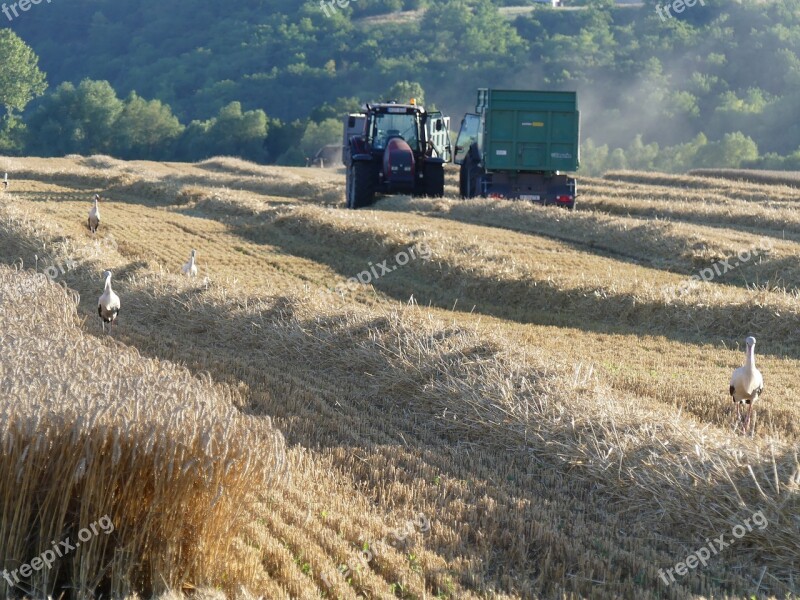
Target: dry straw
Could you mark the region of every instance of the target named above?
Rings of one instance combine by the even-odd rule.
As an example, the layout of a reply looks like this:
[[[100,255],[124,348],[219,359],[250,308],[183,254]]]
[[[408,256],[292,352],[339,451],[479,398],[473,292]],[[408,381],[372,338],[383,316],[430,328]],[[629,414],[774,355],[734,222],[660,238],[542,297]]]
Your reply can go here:
[[[234,405],[240,401],[235,392],[204,377],[192,377],[186,370],[164,362],[142,358],[137,351],[83,334],[77,326],[75,305],[59,286],[41,285],[33,298],[18,283],[34,277],[2,266],[0,273],[0,552],[0,567],[12,571],[52,546],[52,540],[76,539],[78,531],[106,513],[116,528],[111,536],[96,536],[46,569],[40,570],[13,592],[0,580],[0,597],[26,591],[36,596],[62,593],[67,586],[77,598],[98,594],[116,597],[136,591],[148,594],[186,584],[224,586],[253,583],[253,573],[235,570],[234,548],[247,523],[248,508],[256,499],[254,491],[264,488],[284,464],[282,436],[265,420],[242,416]]]
[[[696,169],[689,171],[688,175],[695,176],[728,179],[753,183],[757,183],[771,185],[783,185],[795,188],[800,185],[800,173],[796,172],[765,170],[743,169]]]
[[[241,396],[164,363],[141,359],[108,338],[99,344],[64,325],[74,322],[74,308],[48,283],[41,310],[15,304],[14,331],[1,342],[29,350],[44,340],[67,356],[113,348],[129,371],[148,364],[139,381],[160,403],[99,400],[108,412],[75,409],[54,431],[96,431],[90,425],[110,423],[101,466],[94,466],[93,433],[61,445],[68,477],[86,460],[79,487],[101,474],[152,469],[167,483],[110,512],[124,525],[145,498],[166,508],[151,517],[146,560],[131,554],[114,556],[116,568],[144,596],[163,570],[176,595],[182,585],[218,584],[231,597],[242,583],[264,598],[366,597],[521,598],[662,598],[665,594],[657,572],[761,508],[770,527],[745,538],[735,551],[670,587],[671,598],[732,597],[766,593],[782,598],[797,592],[798,504],[797,411],[787,390],[797,374],[789,357],[774,355],[761,358],[773,391],[757,439],[731,436],[724,385],[740,354],[701,341],[738,335],[737,328],[767,328],[790,349],[798,327],[797,309],[786,292],[708,284],[671,298],[662,289],[686,277],[632,260],[641,254],[656,262],[693,235],[710,236],[710,231],[636,221],[621,213],[589,217],[509,203],[391,200],[365,211],[336,211],[320,207],[330,181],[312,169],[320,194],[297,200],[296,174],[224,159],[193,166],[115,165],[102,157],[94,160],[133,178],[115,206],[120,230],[177,266],[185,257],[185,242],[194,235],[217,245],[205,255],[212,282],[200,284],[160,270],[145,252],[122,244],[119,252],[100,248],[97,259],[63,278],[85,298],[78,314],[93,319],[98,274],[107,264],[121,274],[118,287],[129,307],[119,340],[150,356],[181,363],[241,387]],[[247,508],[230,521],[234,541],[216,555],[229,572],[180,566],[182,558],[214,552],[207,542],[190,536],[204,517],[225,542],[215,511],[233,511],[218,483],[254,467],[236,467],[251,420],[207,436],[231,402],[274,417],[293,442],[286,459],[292,477],[229,494]],[[0,242],[6,260],[65,236],[75,248],[56,247],[54,254],[81,248],[81,235],[63,204],[23,201],[28,220],[14,219]],[[429,242],[434,260],[405,268],[347,299],[316,292],[370,259],[380,260],[422,238]],[[720,188],[679,189],[680,183],[651,185],[592,180],[583,206],[608,201],[615,185],[626,190],[615,202],[648,202],[647,191],[691,205],[725,207]],[[360,570],[343,575],[341,565],[417,511],[430,516],[431,531],[408,546],[388,549]],[[20,359],[31,376],[13,384],[31,399],[62,391],[37,380],[95,382],[81,363],[67,367],[41,351],[33,354],[49,371]],[[273,471],[279,438],[266,425],[246,442]],[[217,481],[190,489],[214,515],[196,508],[192,496],[176,507],[168,490],[189,495],[187,479],[207,470]],[[192,381],[204,399],[217,389],[219,401],[161,400]],[[756,204],[756,190],[740,189],[731,209],[734,217]],[[75,382],[62,405],[84,407]],[[121,374],[101,398],[132,387]],[[90,510],[105,500],[78,487]],[[710,253],[727,250],[728,238],[710,239]],[[242,177],[257,193],[226,188]],[[135,529],[127,527],[133,549],[146,547]],[[263,503],[249,504],[248,491],[264,491]],[[411,292],[432,306],[405,304]],[[67,524],[75,512],[49,510]],[[23,511],[19,526],[28,534],[30,514]],[[680,352],[688,366],[664,362]],[[197,542],[176,549],[163,539]],[[631,257],[608,256],[629,244]],[[589,244],[596,237],[609,246],[601,252]],[[185,448],[170,451],[172,438],[185,441]],[[104,490],[131,490],[127,480]],[[192,438],[194,419],[207,424]],[[58,220],[65,232],[40,225]],[[657,355],[654,377],[645,361]],[[40,207],[64,211],[55,219]],[[25,326],[35,341],[20,341]],[[456,297],[463,312],[449,312]],[[689,265],[685,255],[669,266]],[[122,444],[129,429],[136,443]]]

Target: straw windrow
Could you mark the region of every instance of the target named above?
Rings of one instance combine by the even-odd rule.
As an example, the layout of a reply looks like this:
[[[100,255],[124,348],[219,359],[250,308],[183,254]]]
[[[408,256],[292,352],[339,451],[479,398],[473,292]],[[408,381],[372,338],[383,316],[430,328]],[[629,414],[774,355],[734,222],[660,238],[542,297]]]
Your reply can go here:
[[[63,539],[77,540],[79,532],[106,515],[114,525],[111,533],[100,533],[31,577],[20,586],[37,594],[53,594],[67,583],[80,596],[98,592],[115,595],[171,589],[187,581],[210,584],[224,581],[236,537],[244,535],[248,509],[259,497],[252,491],[263,488],[283,469],[282,437],[267,422],[242,416],[234,405],[241,403],[236,392],[207,378],[194,378],[185,370],[164,362],[142,358],[137,351],[115,344],[104,344],[76,328],[75,305],[60,287],[35,282],[35,277],[0,266],[0,387],[3,391],[0,406],[0,565],[10,572],[35,559]],[[253,573],[239,572],[240,583],[253,585]],[[5,580],[0,580],[0,596],[12,593]]]
[[[29,561],[39,529],[61,535],[110,511],[119,527],[87,548],[99,565],[115,564],[115,571],[98,581],[98,570],[59,569],[55,590],[118,591],[142,595],[212,586],[228,597],[303,598],[594,598],[791,597],[797,593],[799,467],[797,453],[798,316],[795,290],[779,281],[793,277],[800,241],[771,227],[793,200],[778,186],[769,205],[753,185],[644,174],[640,183],[587,180],[576,213],[487,200],[393,198],[356,212],[329,208],[331,189],[341,193],[341,175],[314,169],[286,170],[224,158],[193,165],[130,163],[95,157],[22,162],[31,176],[0,209],[0,259],[33,270],[74,257],[76,265],[54,279],[4,270],[0,280],[14,301],[0,308],[14,332],[0,337],[16,353],[0,379],[25,398],[23,415],[62,415],[57,427],[32,429],[26,443],[13,402],[0,417],[15,437],[4,437],[0,474],[27,500],[4,521],[14,551]],[[727,377],[743,357],[735,342],[746,332],[759,336],[759,364],[767,381],[754,440],[731,435]],[[67,176],[71,163],[76,170],[98,167],[126,180],[108,195],[98,240],[85,233],[85,193]],[[767,521],[700,568],[666,586],[659,574],[760,511]],[[775,243],[763,260],[739,267],[746,280],[722,279],[674,290],[695,271],[752,245],[763,235]],[[99,338],[95,301],[105,268],[112,268],[124,309],[113,338]],[[329,290],[422,242],[432,253],[346,292]],[[55,462],[38,458],[16,484],[22,454],[30,461],[38,436],[61,449]],[[179,274],[188,249],[197,247],[200,276],[192,281]],[[97,368],[107,384],[98,383],[89,367],[102,350],[120,358]],[[669,207],[675,210],[672,222],[650,217]],[[776,216],[774,222],[753,218],[757,212]],[[285,463],[278,433],[287,436]],[[55,472],[57,484],[41,483]]]

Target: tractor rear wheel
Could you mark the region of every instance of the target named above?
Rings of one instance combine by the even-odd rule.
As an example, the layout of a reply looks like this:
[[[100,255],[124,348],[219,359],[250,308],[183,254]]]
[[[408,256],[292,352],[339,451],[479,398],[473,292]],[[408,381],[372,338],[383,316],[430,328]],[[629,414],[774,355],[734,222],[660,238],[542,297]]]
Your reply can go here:
[[[351,168],[348,167],[346,173],[346,179],[345,200],[345,204],[347,209],[351,208],[351,201],[352,191],[351,193],[352,185],[352,181],[353,179],[351,173]]]
[[[424,194],[429,197],[442,197],[444,194],[444,170],[442,164],[434,163],[432,164],[426,164],[424,168]]]
[[[375,192],[374,181],[374,173],[372,163],[364,161],[365,162],[355,162],[348,169],[346,185],[347,199],[347,207],[351,209],[355,209],[371,205],[374,201]]]

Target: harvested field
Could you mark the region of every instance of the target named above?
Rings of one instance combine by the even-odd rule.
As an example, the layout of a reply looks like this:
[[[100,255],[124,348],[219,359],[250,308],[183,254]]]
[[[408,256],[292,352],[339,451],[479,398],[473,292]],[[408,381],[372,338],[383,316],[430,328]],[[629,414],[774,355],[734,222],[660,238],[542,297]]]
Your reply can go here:
[[[131,162],[98,156],[55,159],[0,159],[13,184],[0,198],[0,403],[0,568],[16,569],[105,514],[117,527],[13,588],[0,578],[0,597],[38,593],[172,598],[199,589],[198,597],[263,598],[593,598],[796,597],[800,583],[800,385],[796,376],[800,366],[800,225],[793,188],[692,176],[681,177],[625,172],[582,181],[577,211],[500,201],[393,197],[358,212],[342,209],[343,176],[335,171],[265,167],[225,157],[192,164]],[[752,439],[733,434],[727,385],[747,334],[758,338],[757,355],[766,383]],[[123,305],[113,336],[102,335],[96,307],[104,269],[111,269]],[[674,566],[722,534],[734,543],[682,577]],[[102,194],[100,232],[93,238],[84,220],[94,192]],[[196,248],[199,277],[187,280],[179,269]],[[446,193],[455,194],[455,173],[449,172]],[[690,280],[710,268],[709,281]],[[731,534],[749,523],[740,540]]]
[[[728,179],[752,183],[763,183],[769,185],[785,185],[795,187],[800,186],[800,173],[795,172],[768,170],[742,169],[696,169],[689,172],[689,175],[705,177]]]

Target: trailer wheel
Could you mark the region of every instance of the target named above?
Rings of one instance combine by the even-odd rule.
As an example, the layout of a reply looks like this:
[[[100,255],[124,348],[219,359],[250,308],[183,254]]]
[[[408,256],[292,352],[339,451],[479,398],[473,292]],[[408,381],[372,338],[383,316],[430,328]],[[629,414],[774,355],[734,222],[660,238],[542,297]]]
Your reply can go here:
[[[467,199],[482,195],[482,191],[480,185],[481,178],[485,173],[485,169],[480,166],[480,156],[476,145],[472,144],[461,165],[460,176],[460,189],[461,197]]]
[[[460,190],[462,198],[470,199],[476,196],[477,182],[477,178],[475,173],[476,167],[468,158],[461,164],[460,181]]]
[[[374,185],[374,174],[371,162],[361,161],[352,164],[348,170],[346,186],[347,196],[347,207],[351,209],[355,209],[371,205],[374,201],[375,190]]]
[[[464,171],[465,193],[464,198],[473,198],[477,196],[482,196],[480,185],[481,178],[484,173],[484,169],[475,162],[467,160],[462,165],[462,167],[466,167]]]
[[[424,168],[424,195],[431,197],[442,197],[444,194],[444,170],[442,164],[434,163],[432,164],[426,164]]]
[[[460,165],[459,176],[459,194],[462,199],[467,198],[466,177],[466,166],[465,168],[466,163],[465,162]]]

